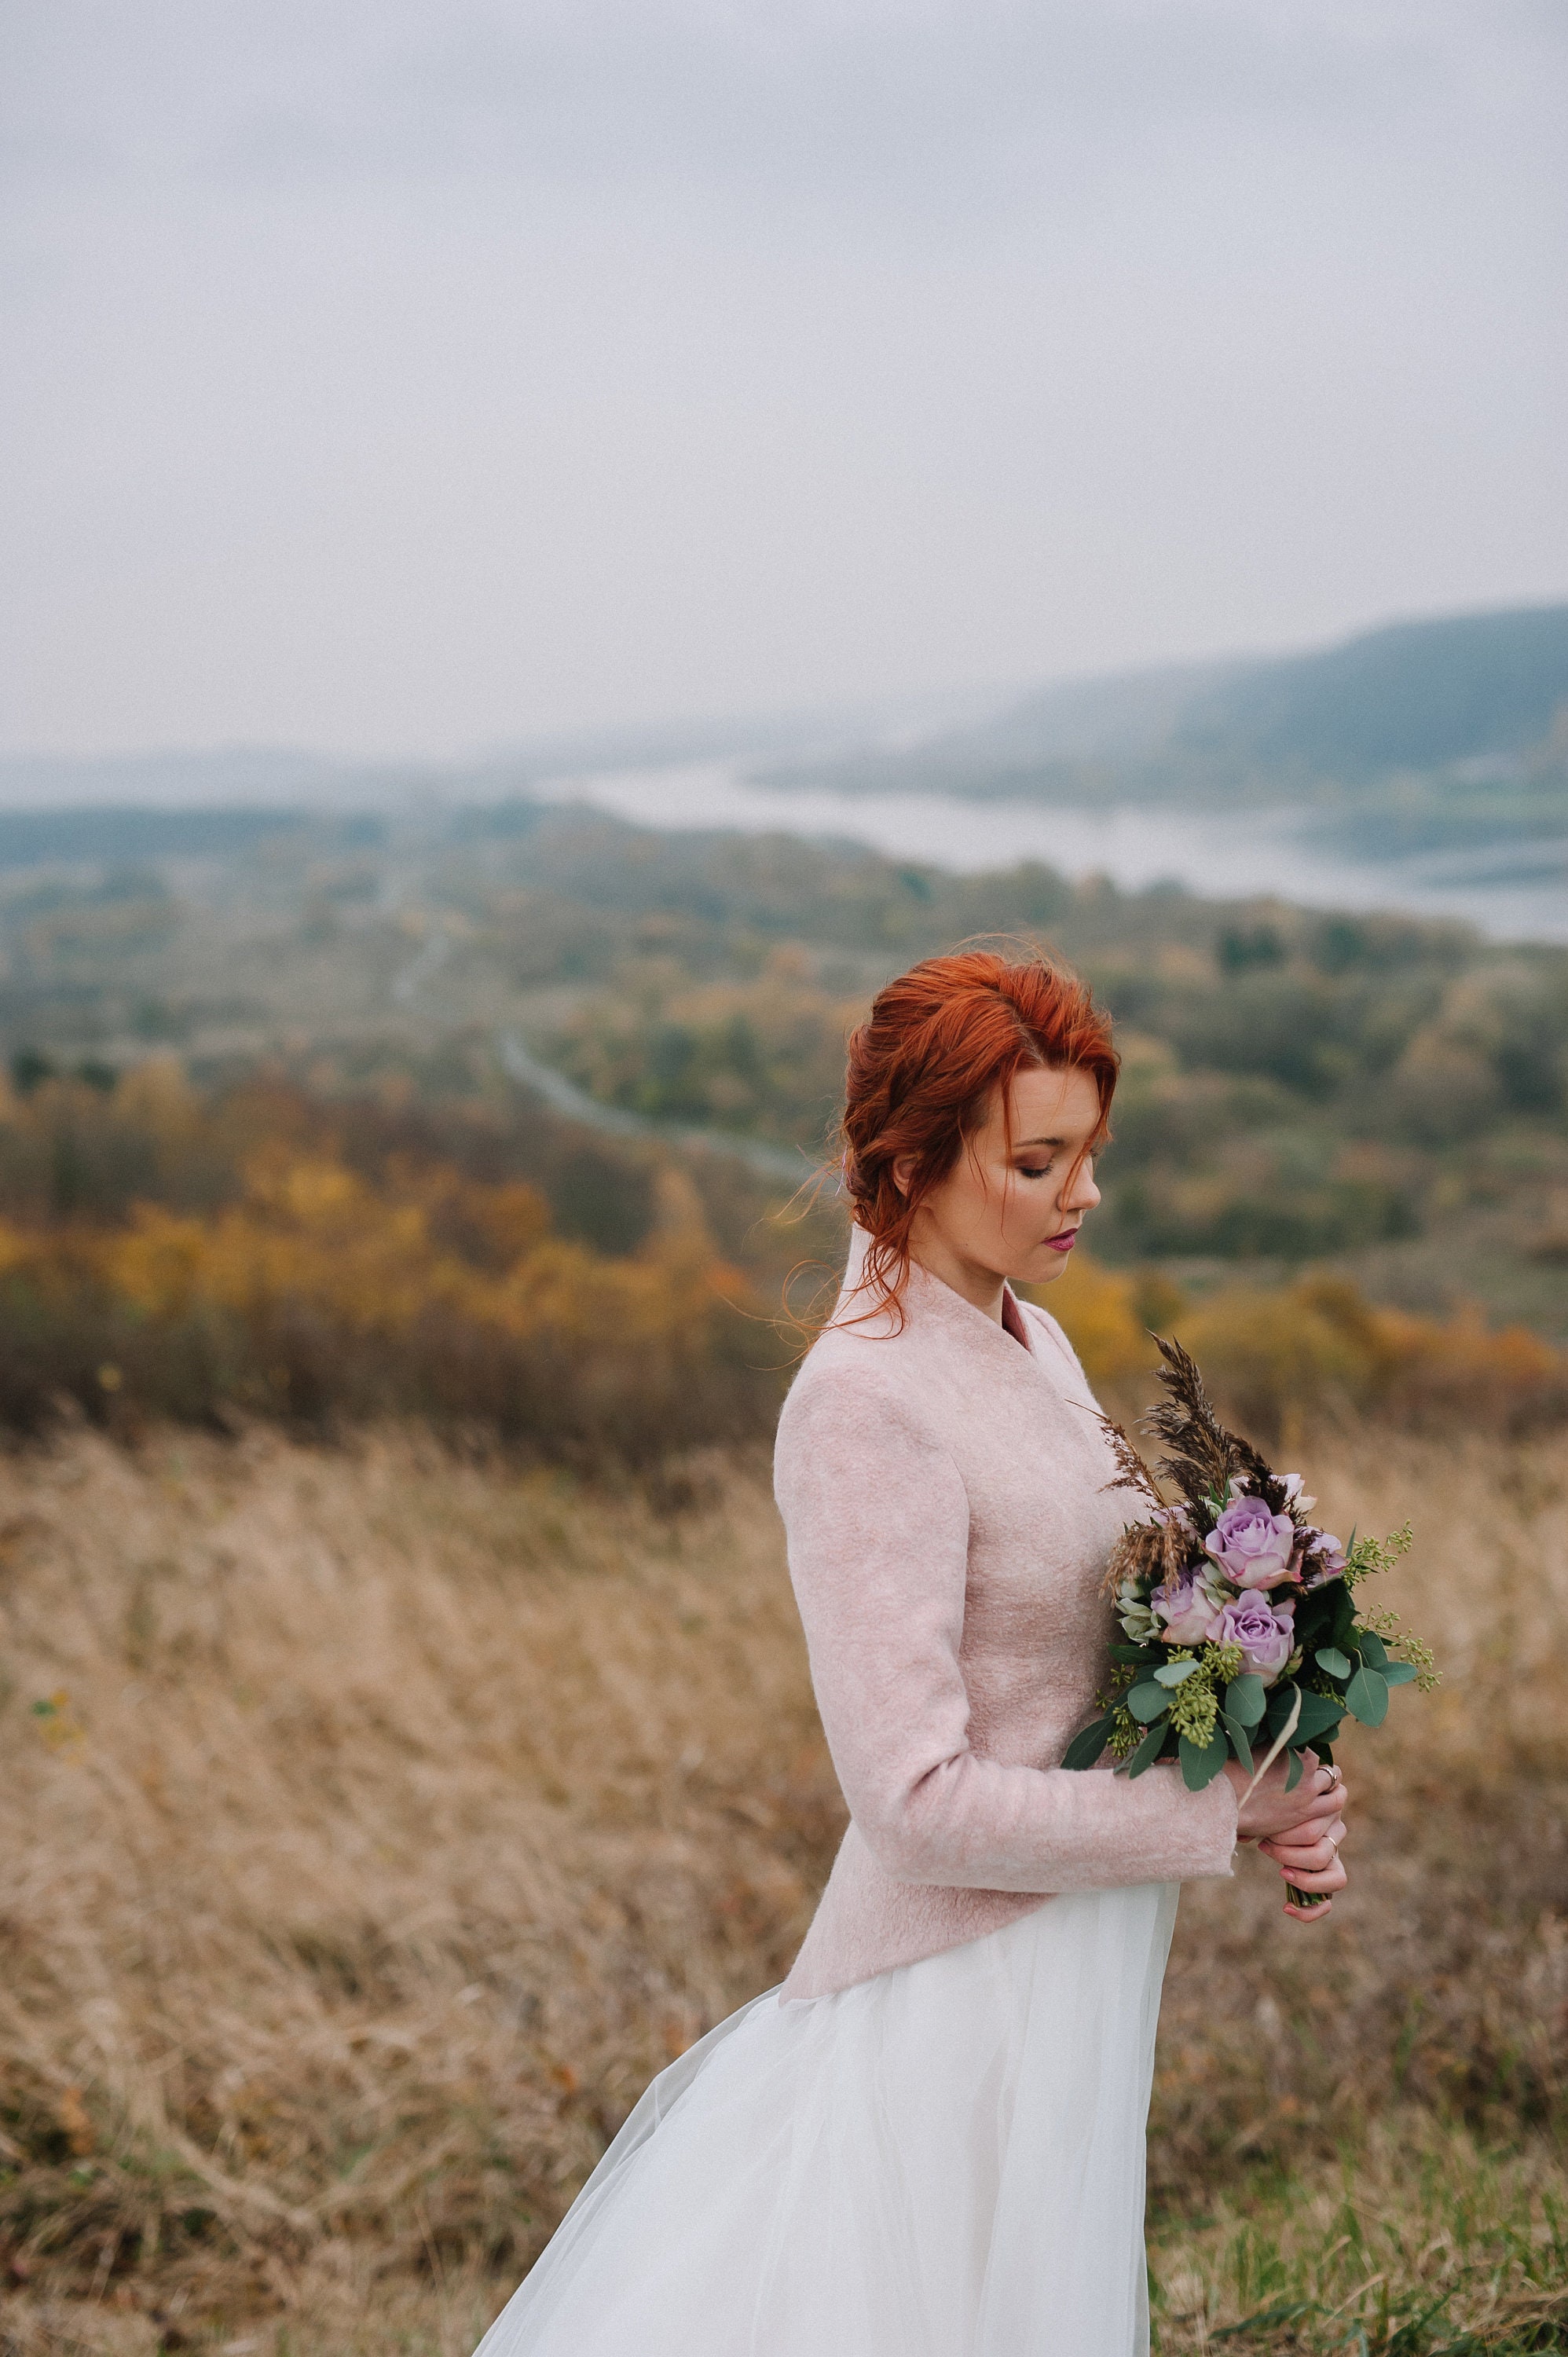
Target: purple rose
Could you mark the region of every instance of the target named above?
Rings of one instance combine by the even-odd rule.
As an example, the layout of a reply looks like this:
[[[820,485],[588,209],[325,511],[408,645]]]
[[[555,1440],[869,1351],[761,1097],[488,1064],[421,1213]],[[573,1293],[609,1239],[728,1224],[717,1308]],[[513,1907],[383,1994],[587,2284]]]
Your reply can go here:
[[[1165,1642],[1174,1645],[1194,1646],[1205,1638],[1219,1600],[1198,1570],[1189,1568],[1174,1588],[1158,1590],[1150,1598],[1150,1609],[1164,1625],[1158,1632]]]
[[[1241,1650],[1244,1670],[1258,1674],[1266,1685],[1273,1684],[1294,1649],[1294,1598],[1277,1609],[1257,1592],[1248,1592],[1225,1604],[1209,1623],[1206,1634],[1216,1645],[1236,1645]]]
[[[1309,1530],[1303,1554],[1302,1567],[1305,1587],[1315,1588],[1343,1574],[1346,1568],[1346,1557],[1341,1541],[1332,1534]]]
[[[1206,1550],[1238,1588],[1268,1588],[1292,1577],[1292,1560],[1298,1533],[1290,1516],[1273,1514],[1263,1498],[1242,1494],[1228,1505],[1205,1542]]]

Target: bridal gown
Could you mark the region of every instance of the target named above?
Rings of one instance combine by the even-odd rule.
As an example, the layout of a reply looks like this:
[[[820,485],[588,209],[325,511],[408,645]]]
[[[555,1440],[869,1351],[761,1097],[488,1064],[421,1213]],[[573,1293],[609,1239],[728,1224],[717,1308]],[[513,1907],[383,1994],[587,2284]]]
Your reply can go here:
[[[1144,2217],[1144,2135],[1161,1983],[1176,1908],[1174,1883],[1067,1894],[988,1935],[832,1994],[782,2006],[771,1991],[720,2025],[650,2085],[544,2254],[482,2342],[479,2357],[1130,2357],[1148,2345]]]

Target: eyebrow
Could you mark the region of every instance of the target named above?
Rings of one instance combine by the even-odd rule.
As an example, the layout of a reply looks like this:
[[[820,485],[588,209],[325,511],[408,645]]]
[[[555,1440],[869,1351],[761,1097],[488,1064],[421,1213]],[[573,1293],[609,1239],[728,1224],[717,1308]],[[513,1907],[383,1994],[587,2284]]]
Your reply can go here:
[[[1047,1137],[1041,1136],[1015,1141],[1014,1150],[1016,1151],[1032,1146],[1061,1147],[1070,1142],[1063,1138],[1055,1136]]]

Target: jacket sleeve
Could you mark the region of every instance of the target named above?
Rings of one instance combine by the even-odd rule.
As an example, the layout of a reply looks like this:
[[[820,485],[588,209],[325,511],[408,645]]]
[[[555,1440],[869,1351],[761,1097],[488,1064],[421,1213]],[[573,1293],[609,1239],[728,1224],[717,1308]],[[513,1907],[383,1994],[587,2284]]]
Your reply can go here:
[[[775,1479],[821,1717],[849,1812],[883,1871],[899,1882],[1040,1893],[1228,1875],[1236,1840],[1236,1798],[1229,1778],[1218,1777],[1201,1794],[1187,1791],[1174,1765],[1149,1770],[1135,1783],[1106,1773],[1004,1764],[971,1749],[969,1701],[960,1664],[968,1556],[968,1500],[959,1473],[939,1440],[871,1374],[842,1368],[795,1387],[780,1421]]]

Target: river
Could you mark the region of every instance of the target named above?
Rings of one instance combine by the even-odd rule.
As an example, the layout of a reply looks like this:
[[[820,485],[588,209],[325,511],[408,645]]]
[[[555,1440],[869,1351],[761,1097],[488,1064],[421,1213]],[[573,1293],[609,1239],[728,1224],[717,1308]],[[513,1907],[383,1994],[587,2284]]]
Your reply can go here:
[[[738,762],[714,760],[565,775],[534,790],[541,799],[600,807],[639,824],[663,829],[727,829],[854,840],[890,856],[968,873],[1039,860],[1074,877],[1101,871],[1128,889],[1172,880],[1204,897],[1231,899],[1270,894],[1307,905],[1360,910],[1392,909],[1424,916],[1463,918],[1496,939],[1568,941],[1568,845],[1511,850],[1361,863],[1340,857],[1306,834],[1302,810],[1183,813],[1163,806],[1086,810],[1021,802],[978,801],[938,793],[855,793],[768,787],[750,780]]]

